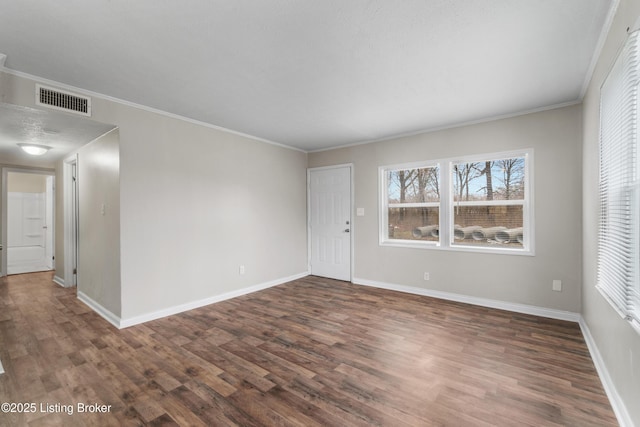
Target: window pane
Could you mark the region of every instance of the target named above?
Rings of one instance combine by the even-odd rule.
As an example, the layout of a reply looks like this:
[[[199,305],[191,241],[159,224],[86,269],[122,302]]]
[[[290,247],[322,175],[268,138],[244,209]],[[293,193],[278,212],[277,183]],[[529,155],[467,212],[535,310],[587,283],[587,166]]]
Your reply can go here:
[[[399,206],[388,207],[387,239],[404,240],[439,241],[438,227],[439,223],[439,206],[414,206],[417,204],[438,203],[440,199],[439,176],[439,166],[391,170],[387,171],[387,204],[415,204],[407,207]]]
[[[523,204],[500,204],[500,201],[525,201],[525,157],[515,157],[513,158],[461,163],[454,164],[452,172],[453,192],[454,240],[453,245],[469,245],[487,247],[505,247],[522,250],[524,241],[523,228]]]
[[[439,168],[436,166],[431,167],[401,170],[392,170],[388,172],[387,180],[388,184],[388,203],[413,203],[436,202],[440,201],[439,184]]]
[[[452,181],[454,185],[454,201],[461,201],[520,200],[524,200],[525,176],[525,157],[454,164],[452,174]]]
[[[393,239],[434,241],[439,241],[438,225],[439,223],[439,209],[436,207],[418,207],[416,208],[389,208],[388,213],[388,238]]]
[[[504,247],[518,249],[523,248],[523,205],[463,206],[454,206],[454,240],[453,244],[489,247]]]

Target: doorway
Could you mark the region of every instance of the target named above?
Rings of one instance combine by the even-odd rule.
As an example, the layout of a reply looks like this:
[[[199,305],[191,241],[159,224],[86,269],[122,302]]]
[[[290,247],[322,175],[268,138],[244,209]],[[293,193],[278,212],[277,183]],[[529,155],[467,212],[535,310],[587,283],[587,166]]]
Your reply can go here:
[[[332,167],[308,169],[308,213],[309,254],[310,274],[347,281],[351,281],[352,275],[352,238],[353,234],[352,219],[352,165],[341,165]]]
[[[54,248],[54,196],[55,186],[53,173],[24,169],[5,169],[3,171],[3,197],[5,204],[3,211],[3,255],[2,259],[3,271],[10,275],[53,270],[55,257]]]
[[[78,178],[77,170],[78,162],[77,153],[64,160],[63,165],[64,197],[64,274],[63,283],[65,287],[72,287],[77,286],[78,256],[79,229]]]

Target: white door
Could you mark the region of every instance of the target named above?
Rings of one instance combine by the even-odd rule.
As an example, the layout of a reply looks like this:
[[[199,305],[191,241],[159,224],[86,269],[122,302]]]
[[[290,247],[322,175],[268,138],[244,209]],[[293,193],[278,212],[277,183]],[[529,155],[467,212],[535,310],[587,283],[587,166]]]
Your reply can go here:
[[[343,166],[334,168],[310,169],[309,174],[309,197],[310,259],[311,274],[340,280],[351,281],[351,166]]]

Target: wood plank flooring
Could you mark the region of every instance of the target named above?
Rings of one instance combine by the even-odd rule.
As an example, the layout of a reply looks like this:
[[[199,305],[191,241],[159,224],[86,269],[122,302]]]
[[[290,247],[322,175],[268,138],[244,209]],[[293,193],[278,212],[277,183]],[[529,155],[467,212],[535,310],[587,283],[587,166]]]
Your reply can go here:
[[[617,424],[577,324],[376,289],[312,276],[273,288],[119,331],[76,299],[75,289],[64,289],[53,283],[51,272],[12,276],[0,280],[0,358],[7,373],[0,375],[0,402],[37,403],[35,413],[0,413],[0,426],[103,426],[108,425],[199,426],[612,426]],[[78,403],[110,405],[108,413],[78,413]]]

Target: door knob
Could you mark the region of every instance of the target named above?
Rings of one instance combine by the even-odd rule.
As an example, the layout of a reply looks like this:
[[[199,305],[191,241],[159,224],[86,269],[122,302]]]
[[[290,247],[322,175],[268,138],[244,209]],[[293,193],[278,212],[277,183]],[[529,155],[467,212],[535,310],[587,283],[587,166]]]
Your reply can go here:
[[[350,232],[350,228],[349,230],[348,228],[344,230],[344,232],[349,233]]]

